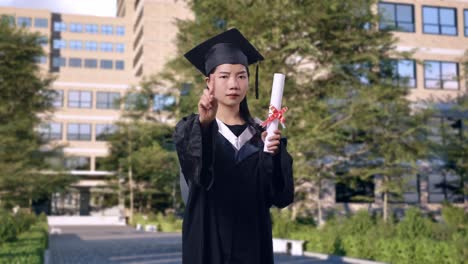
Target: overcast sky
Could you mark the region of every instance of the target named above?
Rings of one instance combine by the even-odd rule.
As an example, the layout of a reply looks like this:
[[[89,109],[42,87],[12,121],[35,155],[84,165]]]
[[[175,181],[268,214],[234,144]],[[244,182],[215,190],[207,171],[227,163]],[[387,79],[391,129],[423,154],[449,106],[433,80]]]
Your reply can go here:
[[[116,13],[116,0],[0,0],[0,6],[4,6],[28,8],[37,8],[46,9],[55,12],[69,14],[80,14],[87,15],[106,16],[110,16],[115,17]]]

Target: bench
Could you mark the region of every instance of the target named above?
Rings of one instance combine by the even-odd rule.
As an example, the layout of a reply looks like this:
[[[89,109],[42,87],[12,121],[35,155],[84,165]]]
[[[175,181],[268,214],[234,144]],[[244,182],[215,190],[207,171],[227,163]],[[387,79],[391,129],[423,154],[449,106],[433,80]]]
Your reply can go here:
[[[283,239],[281,239],[273,238],[273,252],[276,253],[282,253],[294,256],[303,256],[304,252],[304,245],[305,241],[301,240]]]

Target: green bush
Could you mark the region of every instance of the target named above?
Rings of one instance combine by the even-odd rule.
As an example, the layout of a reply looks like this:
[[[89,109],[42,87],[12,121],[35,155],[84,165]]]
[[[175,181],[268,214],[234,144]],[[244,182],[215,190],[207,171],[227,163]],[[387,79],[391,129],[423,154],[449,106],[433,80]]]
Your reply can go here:
[[[405,216],[402,221],[398,224],[396,229],[398,237],[404,239],[413,239],[421,237],[430,237],[433,229],[433,223],[428,218],[423,216],[419,209],[415,208],[410,208],[405,212]]]
[[[26,231],[36,222],[36,218],[35,214],[30,213],[20,210],[14,216],[14,218],[18,233],[21,233]]]
[[[44,252],[48,245],[48,228],[46,223],[42,222],[38,222],[30,228],[30,230],[19,235],[17,240],[15,241],[4,243],[0,246],[0,264],[9,264],[13,263],[22,264],[42,264]]]
[[[0,244],[4,243],[5,242],[10,242],[16,240],[18,232],[17,233],[17,228],[15,222],[15,221],[12,215],[4,211],[0,211]]]
[[[464,212],[464,208],[455,207],[455,206],[449,204],[445,204],[442,208],[442,218],[449,228],[452,228],[458,230],[465,230],[468,223],[468,215]]]

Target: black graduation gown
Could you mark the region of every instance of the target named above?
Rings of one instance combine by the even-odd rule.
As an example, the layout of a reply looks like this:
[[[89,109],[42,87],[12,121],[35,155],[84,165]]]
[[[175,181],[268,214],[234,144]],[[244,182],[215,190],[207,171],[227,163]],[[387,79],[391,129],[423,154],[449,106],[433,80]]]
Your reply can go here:
[[[198,115],[193,114],[184,118],[177,124],[174,136],[177,151],[181,168],[185,178],[189,184],[189,194],[184,214],[183,229],[183,264],[273,264],[271,224],[269,209],[272,205],[282,208],[293,202],[294,192],[292,169],[292,159],[286,150],[286,141],[281,139],[280,152],[274,156],[263,152],[263,142],[258,132],[237,151],[227,139],[218,132],[216,121],[202,131],[199,121]]]

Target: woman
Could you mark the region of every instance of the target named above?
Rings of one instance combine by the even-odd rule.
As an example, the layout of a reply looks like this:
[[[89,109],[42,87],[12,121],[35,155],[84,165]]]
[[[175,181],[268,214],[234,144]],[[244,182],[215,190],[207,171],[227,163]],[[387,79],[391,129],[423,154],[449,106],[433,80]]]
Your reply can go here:
[[[294,191],[292,171],[292,160],[286,149],[286,141],[280,138],[281,134],[279,130],[269,137],[270,143],[267,149],[273,153],[262,152],[266,133],[253,120],[248,109],[246,96],[249,76],[248,65],[263,59],[253,46],[247,41],[237,29],[231,29],[202,43],[187,53],[185,57],[204,74],[207,88],[199,100],[198,107],[199,115],[193,114],[184,118],[177,124],[174,136],[181,168],[189,187],[189,191],[183,223],[183,264],[273,264],[271,225],[269,210],[272,205],[282,208],[293,202]]]

